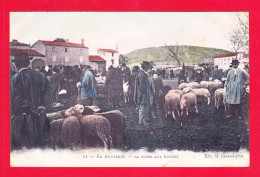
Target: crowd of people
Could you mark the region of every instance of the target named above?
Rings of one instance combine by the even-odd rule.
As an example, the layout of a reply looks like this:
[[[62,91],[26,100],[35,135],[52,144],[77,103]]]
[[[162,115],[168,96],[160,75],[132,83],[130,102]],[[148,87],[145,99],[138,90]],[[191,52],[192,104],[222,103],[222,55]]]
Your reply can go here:
[[[50,124],[44,112],[58,103],[67,104],[74,99],[75,103],[69,103],[73,105],[77,103],[86,106],[94,105],[97,98],[97,77],[104,77],[105,83],[104,82],[108,102],[115,108],[119,107],[122,102],[133,105],[135,108],[139,108],[139,124],[146,125],[150,124],[153,118],[160,116],[163,109],[162,92],[163,94],[163,79],[165,79],[165,69],[155,70],[150,62],[144,61],[141,63],[141,67],[135,65],[131,70],[124,62],[118,67],[110,66],[106,72],[105,70],[99,74],[89,65],[61,66],[51,66],[33,69],[29,67],[31,58],[26,53],[16,55],[13,61],[18,71],[18,72],[11,71],[11,147],[15,148],[23,145],[35,147],[41,145],[41,138],[50,128]],[[231,113],[236,112],[241,113],[241,94],[244,90],[249,77],[247,72],[238,68],[239,61],[233,60],[229,69],[224,74],[216,65],[213,71],[208,65],[196,70],[192,70],[192,76],[187,71],[184,65],[178,76],[179,83],[195,81],[199,83],[204,80],[215,79],[222,80],[226,76],[226,81],[224,85],[226,90],[227,102],[230,106]],[[176,77],[173,72],[169,72],[170,78]]]

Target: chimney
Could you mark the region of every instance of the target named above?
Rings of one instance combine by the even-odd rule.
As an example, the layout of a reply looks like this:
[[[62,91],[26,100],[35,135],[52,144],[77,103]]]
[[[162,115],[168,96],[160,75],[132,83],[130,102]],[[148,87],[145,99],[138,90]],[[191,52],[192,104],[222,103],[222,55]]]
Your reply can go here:
[[[85,45],[84,44],[84,38],[81,39],[81,44]]]

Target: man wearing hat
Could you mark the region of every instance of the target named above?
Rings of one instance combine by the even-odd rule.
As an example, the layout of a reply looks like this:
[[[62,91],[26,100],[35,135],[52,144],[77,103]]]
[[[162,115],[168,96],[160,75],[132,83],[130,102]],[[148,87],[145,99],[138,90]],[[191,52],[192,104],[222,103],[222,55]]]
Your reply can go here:
[[[19,72],[12,76],[10,83],[11,105],[11,149],[19,148],[23,146],[30,147],[41,146],[43,133],[44,124],[47,118],[42,114],[41,116],[41,110],[46,109],[43,106],[50,104],[51,87],[46,77],[40,74],[29,68],[31,58],[29,58],[27,53],[22,53],[14,56],[15,58],[10,61],[14,62],[16,67]]]
[[[227,79],[225,83],[225,88],[224,88],[226,92],[226,101],[229,105],[229,109],[230,115],[232,118],[237,118],[242,119],[243,112],[242,111],[241,102],[241,98],[243,97],[246,88],[249,83],[249,76],[247,72],[243,70],[238,68],[239,62],[236,58],[235,60],[233,60],[231,64],[232,64],[233,68],[229,71],[227,75]]]
[[[141,68],[138,72],[136,76],[135,83],[135,91],[134,95],[135,103],[138,103],[136,104],[140,105],[139,110],[139,124],[143,124],[145,125],[150,123],[151,117],[151,113],[150,115],[151,109],[150,110],[152,104],[153,106],[153,98],[152,100],[153,94],[153,89],[151,84],[149,80],[148,70],[151,69],[152,69],[152,67],[149,62],[145,61],[144,60],[142,64],[141,62]]]
[[[96,95],[95,80],[93,73],[91,71],[91,66],[87,65],[83,70],[82,72],[84,73],[82,79],[81,78],[81,83],[79,85],[79,103],[85,106],[90,106],[94,104],[95,99]]]

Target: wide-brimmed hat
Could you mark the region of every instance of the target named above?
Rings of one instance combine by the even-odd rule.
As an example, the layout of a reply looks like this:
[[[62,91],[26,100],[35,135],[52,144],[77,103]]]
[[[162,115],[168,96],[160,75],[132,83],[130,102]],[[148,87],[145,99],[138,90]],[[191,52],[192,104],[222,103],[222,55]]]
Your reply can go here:
[[[28,61],[33,59],[33,57],[29,57],[27,53],[20,53],[15,55],[14,54],[14,59],[10,61],[14,62],[25,61],[27,60]]]
[[[240,63],[237,59],[233,59],[235,60],[232,60],[231,65],[238,65]]]
[[[153,66],[149,63],[151,62],[144,61],[140,64],[143,66],[148,68],[149,69],[153,68]]]

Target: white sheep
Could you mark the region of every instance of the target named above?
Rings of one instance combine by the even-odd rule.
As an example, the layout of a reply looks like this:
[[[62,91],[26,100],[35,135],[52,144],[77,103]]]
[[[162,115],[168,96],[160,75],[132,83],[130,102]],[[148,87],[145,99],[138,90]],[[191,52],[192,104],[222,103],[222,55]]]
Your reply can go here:
[[[224,105],[225,110],[225,112],[227,108],[226,104],[227,106],[226,101],[226,93],[225,89],[217,89],[215,92],[214,96],[215,100],[215,108],[216,106],[218,110],[221,100],[222,100]]]
[[[174,112],[176,110],[178,114],[179,117],[179,112],[178,107],[180,103],[180,97],[181,97],[178,93],[172,92],[168,92],[165,97],[165,106],[164,106],[166,114],[165,117],[166,117],[171,114],[172,114],[172,116],[176,121],[176,118]]]
[[[187,87],[196,88],[201,88],[201,85],[197,82],[192,82],[188,83],[182,83],[179,85],[179,89],[181,90]]]
[[[206,98],[208,102],[208,106],[210,103],[210,95],[211,97],[209,90],[204,88],[194,89],[193,89],[189,87],[185,88],[184,87],[183,92],[186,93],[191,92],[195,94],[198,99],[198,96]]]
[[[197,99],[195,94],[191,92],[189,92],[187,93],[183,95],[182,95],[180,103],[180,109],[182,110],[181,114],[183,114],[184,110],[185,108],[186,110],[186,114],[188,117],[188,112],[190,108],[194,107],[196,112],[197,113],[198,113],[197,104]]]

